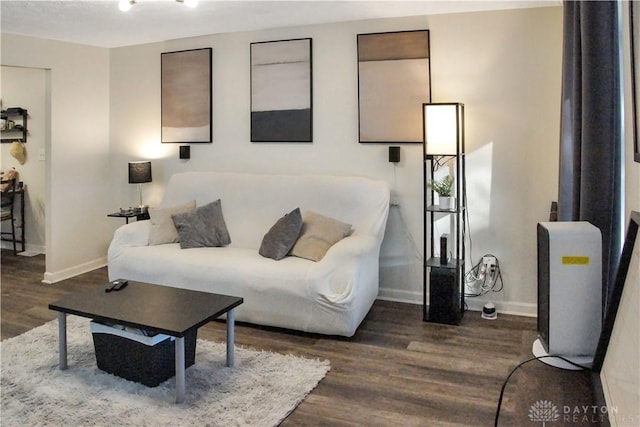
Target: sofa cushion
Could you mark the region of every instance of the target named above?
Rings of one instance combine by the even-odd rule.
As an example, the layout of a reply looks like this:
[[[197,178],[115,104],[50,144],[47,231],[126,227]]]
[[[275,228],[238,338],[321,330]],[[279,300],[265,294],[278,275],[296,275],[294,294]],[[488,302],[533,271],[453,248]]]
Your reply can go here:
[[[221,202],[219,198],[218,200],[197,208],[193,211],[171,215],[179,237],[180,247],[184,249],[188,248],[225,246],[231,243],[231,241],[222,212]]]
[[[149,233],[149,239],[148,243],[150,246],[169,243],[175,243],[179,241],[179,237],[172,219],[172,215],[192,211],[196,208],[196,203],[194,199],[189,202],[174,206],[163,208],[150,208],[149,213],[151,225]]]
[[[296,208],[278,220],[265,235],[259,249],[259,255],[276,260],[280,260],[287,255],[297,240],[303,224],[300,208]]]
[[[321,260],[332,245],[351,234],[352,229],[351,225],[329,217],[310,211],[303,214],[303,224],[301,234],[291,250],[291,255],[315,261]]]

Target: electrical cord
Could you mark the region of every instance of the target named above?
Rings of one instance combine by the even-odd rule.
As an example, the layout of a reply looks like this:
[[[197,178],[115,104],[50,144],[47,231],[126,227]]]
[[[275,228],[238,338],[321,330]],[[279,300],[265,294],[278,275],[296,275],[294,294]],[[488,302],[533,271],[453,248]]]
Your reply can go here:
[[[501,406],[503,399],[505,390],[509,380],[514,373],[522,366],[532,361],[536,360],[540,360],[544,358],[557,358],[562,360],[574,366],[584,370],[590,370],[592,368],[578,364],[559,355],[545,355],[531,358],[520,363],[512,369],[506,378],[501,388],[494,421],[494,427],[498,427],[498,423],[500,414]]]
[[[449,162],[448,158],[454,158],[457,156],[447,156],[443,155],[441,156],[434,156],[433,159],[433,163],[434,165],[433,170],[435,171],[444,166]]]
[[[472,240],[471,227],[469,213],[469,207],[467,199],[467,194],[465,190],[463,196],[465,213],[466,217],[466,226],[463,230],[463,242],[466,237],[466,230],[468,227],[469,245],[469,251],[470,259],[473,260],[473,244]]]
[[[400,205],[397,205],[398,209],[397,210],[398,214],[401,224],[401,228],[404,233],[405,237],[409,242],[413,250],[415,259],[421,264],[423,260],[423,256],[411,234],[408,230],[407,222],[405,221],[401,208],[400,210]]]

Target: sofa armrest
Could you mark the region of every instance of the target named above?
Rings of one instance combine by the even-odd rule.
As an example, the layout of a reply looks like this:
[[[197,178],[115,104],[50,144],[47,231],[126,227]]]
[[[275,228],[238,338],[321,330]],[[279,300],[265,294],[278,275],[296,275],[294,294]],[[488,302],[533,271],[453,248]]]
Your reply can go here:
[[[351,235],[339,241],[330,248],[322,259],[318,264],[338,262],[347,258],[354,258],[375,252],[379,251],[380,244],[375,237],[368,235]]]
[[[320,288],[309,290],[314,294],[334,306],[340,306],[348,310],[360,302],[354,300],[357,295],[367,294],[374,299],[378,292],[379,260],[379,252],[381,243],[375,237],[368,235],[352,235],[342,240],[331,247],[322,260],[317,263],[314,270],[315,277],[322,277],[326,279],[313,282],[317,284],[322,284]]]
[[[133,222],[122,226],[115,231],[114,236],[109,246],[108,253],[108,263],[122,254],[126,248],[138,246],[147,246],[148,244],[151,221],[147,220]]]

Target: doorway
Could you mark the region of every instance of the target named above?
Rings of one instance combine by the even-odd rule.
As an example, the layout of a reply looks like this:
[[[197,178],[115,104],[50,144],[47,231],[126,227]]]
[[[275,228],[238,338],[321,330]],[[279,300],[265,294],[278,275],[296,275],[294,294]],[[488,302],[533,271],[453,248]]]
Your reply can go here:
[[[27,133],[26,142],[21,144],[23,156],[19,155],[18,146],[12,139],[3,139],[0,145],[0,169],[4,171],[14,168],[18,171],[20,181],[24,183],[24,224],[25,244],[25,251],[18,254],[22,257],[46,256],[46,232],[45,211],[47,196],[46,176],[47,164],[47,148],[50,137],[50,81],[49,70],[37,68],[6,66],[0,66],[1,110],[17,107],[27,110]],[[12,249],[12,242],[2,241],[2,249]],[[8,223],[2,225],[4,232],[10,227]],[[18,218],[22,218],[19,207],[16,211]],[[17,198],[16,202],[21,206],[21,201]]]

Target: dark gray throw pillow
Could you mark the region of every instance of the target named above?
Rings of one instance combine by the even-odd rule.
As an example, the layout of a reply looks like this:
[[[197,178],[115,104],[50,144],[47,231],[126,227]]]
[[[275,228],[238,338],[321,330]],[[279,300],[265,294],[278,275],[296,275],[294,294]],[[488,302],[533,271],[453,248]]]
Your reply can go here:
[[[300,209],[296,208],[277,221],[265,235],[263,239],[259,250],[259,254],[265,257],[271,258],[275,260],[281,260],[287,255],[295,243],[300,233],[303,223]]]
[[[225,246],[231,243],[231,241],[222,212],[221,203],[220,199],[197,208],[193,211],[172,215],[173,221],[179,236],[180,245],[181,249],[203,247],[214,247]]]

